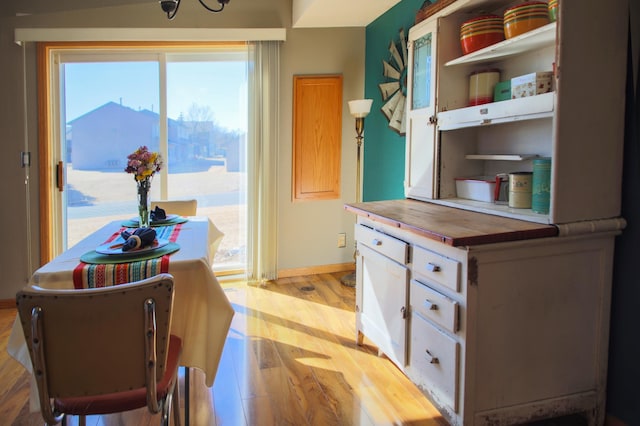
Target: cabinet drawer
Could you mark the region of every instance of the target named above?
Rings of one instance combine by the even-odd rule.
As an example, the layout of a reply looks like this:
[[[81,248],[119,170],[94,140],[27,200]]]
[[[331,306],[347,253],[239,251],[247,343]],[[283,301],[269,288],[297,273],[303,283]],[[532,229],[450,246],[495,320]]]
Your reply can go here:
[[[410,367],[413,381],[416,383],[435,399],[437,403],[443,404],[458,412],[458,385],[459,343],[436,328],[414,312],[411,316],[411,334]]]
[[[459,291],[460,271],[460,263],[453,259],[448,258],[431,251],[418,247],[414,247],[413,254],[413,272],[424,277],[428,280],[441,284],[457,292]]]
[[[410,299],[412,312],[416,312],[440,325],[451,332],[457,332],[459,326],[458,321],[458,314],[459,304],[455,301],[418,281],[411,280]]]
[[[403,241],[361,225],[355,225],[355,237],[357,241],[386,256],[403,265],[407,264],[408,252],[409,245]]]
[[[438,114],[438,124],[439,130],[450,130],[460,128],[485,125],[491,123],[498,123],[537,118],[544,116],[551,116],[554,109],[554,92],[523,98],[511,99],[504,101],[457,109],[442,112]]]

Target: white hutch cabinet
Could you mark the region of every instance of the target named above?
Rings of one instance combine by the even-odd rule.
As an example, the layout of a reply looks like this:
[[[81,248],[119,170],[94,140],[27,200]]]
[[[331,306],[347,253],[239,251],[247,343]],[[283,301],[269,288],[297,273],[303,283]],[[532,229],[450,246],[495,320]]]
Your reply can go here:
[[[416,384],[452,425],[509,425],[582,412],[593,426],[604,422],[610,300],[614,241],[626,224],[620,215],[628,13],[628,1],[560,0],[558,21],[463,57],[458,36],[461,22],[488,13],[499,14],[522,0],[458,0],[409,30],[409,51],[405,199],[348,204],[344,207],[358,216],[355,233],[357,241],[356,322],[358,344],[368,338]],[[550,209],[544,214],[502,204],[458,198],[454,178],[532,170],[535,157],[551,157]],[[489,68],[501,70],[501,81],[532,72],[555,71],[552,93],[468,107],[470,73]]]
[[[542,223],[564,223],[615,217],[620,213],[626,54],[628,24],[627,1],[604,2],[598,0],[580,1],[560,1],[559,21],[462,57],[459,35],[460,24],[468,19],[488,13],[502,14],[505,9],[523,1],[458,0],[441,12],[409,29],[409,60],[407,108],[408,113],[405,193],[408,198],[432,201],[446,205]],[[504,205],[465,200],[456,197],[455,178],[532,170],[532,156],[552,157],[550,214],[537,214],[528,209],[512,209]],[[552,93],[468,107],[470,73],[488,68],[501,70],[501,81],[533,72],[556,70]]]
[[[592,425],[601,425],[604,419],[610,300],[614,240],[625,223],[621,218],[598,221],[598,231],[559,236],[556,226],[506,218],[409,199],[348,204],[345,209],[359,215],[355,230],[357,238],[356,315],[357,342],[361,345],[367,337],[416,384],[452,425],[510,425],[581,412]]]

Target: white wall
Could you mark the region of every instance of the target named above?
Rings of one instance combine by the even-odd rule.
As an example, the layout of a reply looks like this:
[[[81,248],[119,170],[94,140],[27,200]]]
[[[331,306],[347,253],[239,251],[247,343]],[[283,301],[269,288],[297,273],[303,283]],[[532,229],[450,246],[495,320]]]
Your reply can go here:
[[[0,49],[2,60],[0,64],[0,194],[2,201],[2,208],[0,208],[0,221],[5,224],[0,232],[0,299],[11,298],[15,296],[15,291],[26,283],[32,271],[32,265],[37,265],[37,258],[28,254],[31,248],[37,252],[39,246],[28,243],[28,226],[34,227],[32,243],[37,243],[37,222],[29,223],[28,218],[29,213],[37,215],[37,197],[34,192],[28,193],[25,172],[29,171],[22,168],[20,162],[20,152],[26,151],[25,146],[24,110],[25,106],[23,84],[23,49],[14,44],[12,34],[3,23],[0,23]],[[37,183],[37,174],[32,171],[30,187]],[[27,211],[27,196],[34,207]],[[37,147],[33,146],[28,149],[35,154]],[[26,66],[34,66],[31,59]],[[32,156],[32,161],[37,162],[37,156]],[[35,134],[35,126],[31,126],[31,131]]]
[[[38,179],[37,112],[35,78],[35,50],[33,46],[20,47],[13,42],[13,28],[46,27],[143,27],[164,28],[178,27],[213,28],[289,28],[281,57],[281,128],[279,152],[279,234],[278,257],[279,269],[293,270],[321,265],[329,265],[352,262],[353,252],[353,225],[355,218],[343,211],[343,203],[353,201],[355,194],[355,134],[353,121],[349,115],[346,101],[361,97],[364,89],[364,28],[328,29],[290,29],[291,0],[247,0],[231,2],[223,13],[213,14],[204,11],[196,0],[184,0],[174,21],[167,21],[156,1],[134,5],[18,17],[0,16],[0,183],[3,206],[0,217],[3,228],[0,234],[0,300],[12,299],[16,291],[26,283],[34,269],[39,266]],[[343,125],[343,143],[341,200],[291,203],[292,77],[296,74],[319,74],[324,73],[344,74]],[[18,160],[27,140],[32,162],[29,190],[25,184],[25,171]],[[347,248],[337,249],[337,235],[340,231],[348,234]],[[26,81],[23,72],[23,51],[26,62]],[[27,85],[25,104],[23,86],[24,80]],[[36,0],[45,4],[51,0]],[[25,122],[25,107],[28,118]]]
[[[279,178],[279,269],[286,269],[349,262],[353,262],[353,228],[355,221],[354,215],[344,211],[343,203],[355,201],[356,159],[355,122],[348,112],[347,100],[362,98],[364,90],[364,28],[345,29],[297,29],[288,31],[287,42],[283,45],[281,67],[281,134]],[[341,192],[341,199],[324,201],[302,201],[292,202],[292,118],[293,76],[305,74],[342,74],[343,78]],[[337,248],[337,237],[340,232],[347,233],[347,248]]]

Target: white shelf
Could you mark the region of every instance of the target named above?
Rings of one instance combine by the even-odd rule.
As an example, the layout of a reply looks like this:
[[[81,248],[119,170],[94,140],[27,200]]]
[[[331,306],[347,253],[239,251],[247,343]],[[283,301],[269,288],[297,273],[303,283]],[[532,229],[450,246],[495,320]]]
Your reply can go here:
[[[527,154],[469,154],[464,157],[469,160],[483,160],[506,161],[523,161],[532,159],[538,157],[538,155],[532,154],[531,155]]]
[[[445,63],[445,66],[453,66],[458,65],[498,59],[503,57],[515,55],[525,52],[552,45],[555,43],[556,35],[556,23],[554,22],[520,35],[516,37],[505,40],[469,54],[455,59]]]
[[[461,209],[468,210],[515,219],[544,224],[552,224],[548,214],[543,214],[535,213],[530,209],[512,208],[505,204],[500,204],[457,198],[450,198],[446,199],[433,199],[425,200],[433,203]]]
[[[553,117],[555,98],[555,92],[551,92],[534,96],[514,99],[445,111],[438,113],[438,128],[443,131],[469,127],[473,127],[510,122],[520,120],[526,120]]]

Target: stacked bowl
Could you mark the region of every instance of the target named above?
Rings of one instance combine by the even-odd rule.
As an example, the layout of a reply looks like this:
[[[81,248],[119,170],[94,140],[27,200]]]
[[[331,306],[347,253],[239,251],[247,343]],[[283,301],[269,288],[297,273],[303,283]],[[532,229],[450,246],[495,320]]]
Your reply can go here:
[[[462,50],[465,55],[499,42],[505,39],[503,24],[503,19],[497,15],[484,15],[465,21],[461,26],[460,31],[460,35]]]
[[[549,0],[548,6],[549,12],[549,17],[551,22],[555,22],[557,20],[558,0]]]
[[[507,39],[512,38],[524,33],[545,25],[550,23],[549,14],[549,7],[547,2],[537,1],[530,1],[511,7],[504,12],[504,32]]]

